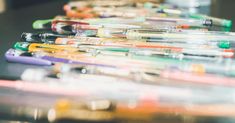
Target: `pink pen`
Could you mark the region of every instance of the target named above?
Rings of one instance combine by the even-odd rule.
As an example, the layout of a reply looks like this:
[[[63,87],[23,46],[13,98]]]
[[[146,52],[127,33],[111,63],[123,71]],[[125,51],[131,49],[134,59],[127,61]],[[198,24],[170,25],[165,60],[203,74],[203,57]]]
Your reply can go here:
[[[86,96],[88,93],[84,91],[80,90],[79,91],[77,90],[66,89],[62,86],[56,85],[51,86],[47,84],[38,83],[32,82],[18,81],[14,81],[0,80],[0,87],[15,88],[17,90],[25,91],[29,92],[33,92],[37,93],[46,94],[69,96]]]
[[[161,77],[170,79],[179,80],[190,82],[202,84],[216,85],[229,86],[235,86],[235,78],[232,78],[223,76],[219,76],[211,74],[199,74],[184,72],[179,71],[175,70],[166,70],[161,73]]]

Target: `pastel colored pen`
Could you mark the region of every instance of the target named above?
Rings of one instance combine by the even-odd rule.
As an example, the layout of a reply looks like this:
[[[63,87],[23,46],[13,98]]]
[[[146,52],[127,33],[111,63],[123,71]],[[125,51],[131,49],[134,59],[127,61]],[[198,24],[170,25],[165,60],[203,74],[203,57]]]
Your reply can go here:
[[[146,17],[145,20],[153,23],[162,22],[169,22],[176,23],[178,25],[186,25],[199,27],[206,26],[212,26],[213,21],[208,19],[203,20],[189,19],[173,18],[167,18],[151,17]]]
[[[227,27],[232,27],[232,20],[223,19],[209,16],[200,14],[189,14],[190,19],[191,18],[200,19],[211,19],[213,21],[213,25]]]
[[[234,33],[220,32],[215,31],[201,32],[193,32],[193,31],[189,33],[185,32],[179,32],[161,33],[157,32],[151,33],[143,32],[136,30],[128,30],[126,34],[127,38],[127,39],[138,40],[147,40],[164,39],[166,40],[171,39],[169,40],[176,39],[199,39],[216,40],[226,40],[233,41],[235,40],[234,35],[235,35]]]
[[[55,40],[59,37],[70,37],[67,35],[56,34],[50,33],[27,33],[25,32],[21,34],[21,40],[24,41],[31,43],[49,43],[49,44],[54,42],[54,40]]]
[[[133,40],[121,39],[113,38],[115,39],[107,38],[88,37],[82,37],[76,36],[72,38],[57,38],[54,43],[56,44],[73,45],[78,45],[82,43],[90,43],[99,44],[99,42],[102,43],[112,43],[127,44],[133,44],[137,43],[142,44],[149,44],[153,45],[156,44],[160,44],[168,46],[174,46],[185,47],[191,48],[189,47],[193,46],[212,48],[216,48],[228,49],[235,46],[232,41],[226,41],[214,40],[216,41],[203,39],[193,40],[194,39],[180,40],[175,39],[169,40],[163,40],[159,39],[153,40]]]
[[[169,56],[169,57],[182,59],[183,57],[191,59],[195,58],[192,56],[196,55],[196,59],[201,58],[197,56],[202,56],[202,58],[211,57],[233,57],[234,55],[233,50],[202,50],[204,49],[196,50],[184,49],[178,48],[174,48],[159,46],[157,46],[153,47],[157,49],[153,50],[131,50],[130,48],[116,47],[111,48],[99,46],[82,46],[82,45],[77,48],[70,46],[61,45],[57,45],[39,44],[33,43],[28,46],[28,50],[32,52],[38,51],[51,52],[55,52],[64,51],[69,52],[88,51],[92,51],[89,53],[93,53],[97,52],[99,54],[97,51],[101,50],[102,52],[99,53],[104,54],[102,53],[106,54],[107,53],[111,55],[115,55],[115,52],[123,51],[129,53],[127,52],[131,52],[138,55],[145,55],[149,56],[158,55],[162,55]],[[110,52],[104,52],[106,51],[112,51]]]
[[[93,49],[96,49],[101,51],[100,53],[102,53],[102,51],[117,51],[117,52],[122,51],[129,53],[133,53],[139,55],[148,55],[152,56],[157,55],[169,55],[173,57],[177,56],[177,53],[180,57],[183,54],[185,57],[190,56],[195,56],[214,57],[233,57],[234,55],[233,50],[222,50],[204,49],[200,49],[196,50],[184,48],[170,46],[156,45],[150,45],[152,46],[144,45],[138,45],[138,44],[133,47],[126,47],[120,46],[122,47],[116,46],[111,47],[99,45],[95,46],[90,46],[82,45],[78,46],[78,49],[84,49],[90,51],[88,50],[89,48]],[[178,54],[180,53],[181,55]]]
[[[131,58],[137,59],[135,58],[140,59],[144,60],[142,59],[149,61],[149,60],[155,62],[158,60],[159,61],[161,61],[164,59],[161,60],[160,59],[162,58],[158,57],[153,57],[145,56],[147,57],[140,56],[140,58],[139,58],[135,55],[134,54]],[[168,65],[170,61],[171,64],[170,60],[171,61],[175,63],[176,63],[178,62],[175,62],[179,60],[173,59],[169,60],[171,59],[167,60],[166,59],[165,57],[164,60],[166,60],[165,64],[166,62]],[[72,58],[71,56],[72,54],[70,54],[66,57],[68,58]],[[50,53],[51,51],[55,51],[56,50],[50,49]],[[108,53],[111,55],[111,54],[114,55],[112,52],[114,51]],[[38,49],[38,50],[42,51],[42,48]],[[76,58],[76,53],[75,55],[74,53],[75,57],[74,58]],[[115,50],[116,50],[117,53],[117,49],[112,49]],[[60,53],[57,55],[62,55]],[[214,58],[213,62],[215,60]],[[158,62],[161,63],[163,62]],[[85,49],[87,49],[86,47]],[[104,51],[103,53],[105,53]],[[26,48],[27,50],[27,47]],[[61,52],[61,49],[60,50]],[[126,53],[126,50],[125,51]]]
[[[20,53],[17,51],[13,49],[10,49],[6,52],[5,57],[8,62],[13,62],[27,64],[37,65],[44,66],[50,66],[54,64],[50,61],[43,59],[29,56],[25,56],[21,53]]]
[[[52,25],[52,29],[55,33],[56,32],[60,34],[78,34],[82,32],[87,31],[93,32],[92,34],[94,35],[87,35],[90,36],[96,35],[96,31],[99,30],[97,29],[102,27],[105,28],[112,28],[116,29],[114,28],[123,29],[136,29],[141,28],[141,26],[128,24],[107,24],[103,23],[94,25],[92,25],[76,24],[66,25],[60,23],[54,24]]]
[[[54,62],[59,62],[71,64],[75,64],[90,65],[104,66],[108,67],[123,66],[121,67],[128,66],[134,66],[138,65],[139,67],[144,66],[145,66],[143,62],[134,62],[129,60],[128,62],[127,59],[122,62],[122,59],[118,60],[120,61],[120,64],[113,64],[111,61],[114,59],[109,59],[109,57],[107,57],[97,58],[97,56],[92,54],[93,53],[88,53],[80,52],[66,51],[64,53],[64,49],[60,49],[63,47],[54,46],[54,48],[58,48],[56,50],[51,47],[52,48],[47,48],[44,46],[49,46],[47,45],[34,44],[32,45],[39,46],[43,46],[45,47],[43,48],[33,48],[29,49],[29,51],[38,52],[37,55],[39,55],[40,58]],[[116,55],[120,56],[120,54],[118,53],[112,53],[112,56],[116,56]],[[132,62],[134,64],[130,65],[128,64]],[[104,55],[108,56],[111,54],[106,54]],[[45,53],[40,54],[40,52],[45,52]],[[74,48],[78,51],[80,49]],[[106,61],[103,60],[106,59]],[[115,59],[117,60],[116,57]],[[68,46],[67,48],[69,48]],[[123,55],[122,53],[121,55]]]
[[[21,92],[29,92],[24,94],[27,94],[36,93],[40,94],[45,97],[48,96],[53,96],[51,97],[58,95],[56,96],[63,97],[65,96],[70,97],[75,97],[84,96],[88,94],[87,91],[77,90],[66,87],[66,88],[61,86],[60,83],[56,82],[55,81],[53,86],[48,86],[48,84],[44,84],[47,82],[40,82],[22,81],[16,81],[0,80],[0,88],[9,88],[13,90],[18,91],[18,95],[20,91]],[[43,73],[44,76],[47,73]],[[38,79],[40,78],[36,78],[34,79]]]
[[[172,9],[162,8],[156,11],[161,12],[173,15],[178,15],[183,17],[187,17],[195,19],[208,19],[212,20],[213,24],[213,25],[217,26],[230,27],[232,26],[232,21],[230,20],[224,19],[213,17],[206,15],[201,14],[197,14],[186,12],[180,10],[174,9]]]
[[[99,28],[97,32],[97,37],[104,38],[127,38],[130,34],[127,32],[135,31],[141,33],[139,34],[144,33],[154,34],[157,33],[155,34],[170,33],[200,33],[207,32],[207,30],[192,30],[192,29],[190,30],[174,28],[169,27],[165,28],[166,27],[161,27],[159,28],[145,28],[133,29],[129,28],[131,29],[114,28]],[[137,34],[136,37],[138,36]],[[157,38],[160,39],[162,38]]]
[[[202,51],[196,51],[204,54],[207,56],[198,57],[200,56],[193,56],[193,54],[183,55],[180,53],[177,54],[179,55],[172,53],[174,52],[170,53],[167,50],[159,49],[155,51],[143,50],[144,51],[138,50],[131,50],[128,48],[117,48],[119,47],[113,48],[108,48],[102,47],[104,48],[97,49],[98,47],[85,46],[81,46],[78,48],[71,47],[65,46],[52,45],[38,44],[31,44],[30,46],[30,50],[28,51],[41,51],[52,52],[54,55],[56,51],[57,53],[58,51],[57,55],[61,56],[61,51],[66,51],[72,53],[73,51],[73,54],[69,54],[68,56],[64,56],[61,58],[72,58],[72,55],[77,61],[77,55],[80,56],[81,56],[79,52],[82,51],[84,52],[83,55],[88,55],[97,57],[98,56],[122,56],[126,57],[127,52],[129,55],[129,50],[134,52],[130,52],[131,58],[134,58],[139,55],[140,56],[143,58],[145,58],[143,56],[160,58],[161,57],[160,53],[166,57],[163,58],[174,58],[175,60],[184,59],[188,59],[211,61],[219,60],[219,58],[214,58],[212,56],[210,57],[208,56],[212,55],[214,56],[217,51],[210,52],[214,54],[208,54],[206,51],[208,50]],[[227,55],[226,54],[228,55],[232,53],[229,52],[223,55]],[[190,50],[190,52],[195,54],[195,51],[191,52]],[[186,53],[190,53],[187,51],[183,52]],[[39,47],[37,49],[37,46],[41,46]],[[101,51],[102,52],[97,52],[97,51]],[[219,54],[217,54],[217,57],[218,57]],[[29,46],[26,47],[26,48],[27,49]],[[153,55],[156,54],[155,56]]]
[[[196,76],[205,76],[209,75],[213,76],[214,75],[207,71],[210,71],[214,69],[212,68],[207,68],[209,67],[202,68],[204,64],[205,65],[210,65],[208,64],[191,63],[193,71],[184,71],[184,69],[179,69],[176,67],[166,67],[161,69],[151,68],[145,68],[140,69],[134,68],[135,69],[130,68],[128,69],[116,68],[112,68],[97,66],[87,66],[72,64],[74,65],[60,64],[56,64],[54,67],[55,71],[61,73],[71,74],[75,73],[80,74],[95,74],[111,76],[130,79],[134,81],[135,81],[148,84],[162,84],[162,83],[166,84],[168,83],[173,86],[178,86],[191,85],[194,87],[202,85],[206,88],[206,85],[210,86],[227,86],[225,87],[235,86],[235,84],[233,83],[222,81],[222,76],[220,82],[216,83],[210,82],[212,83],[208,83],[201,81],[195,81],[191,80],[191,81],[179,78],[176,80],[172,77],[171,79],[171,71],[176,72],[181,73],[179,72],[184,73],[189,72],[188,74]],[[227,72],[230,72],[234,74],[234,70],[227,70]],[[168,71],[169,76],[167,76],[165,71]],[[184,64],[179,64],[179,66],[184,66]],[[225,79],[229,78],[229,77],[224,77]],[[215,75],[219,75],[221,74],[217,74]],[[232,79],[231,75],[230,77],[231,79]]]
[[[50,33],[22,33],[21,38],[22,41],[25,41],[31,43],[49,43],[72,45],[79,44],[82,42],[86,43],[85,42],[89,43],[90,42],[96,43],[97,42],[114,42],[118,43],[131,44],[131,42],[137,42],[156,43],[163,43],[167,45],[175,45],[179,44],[179,46],[190,44],[201,47],[201,45],[207,47],[216,47],[225,49],[229,49],[231,47],[235,47],[235,43],[234,45],[232,41],[226,41],[228,40],[223,41],[217,40],[197,39],[196,40],[192,39],[183,40],[175,39],[171,39],[165,40],[157,39],[137,40],[133,40],[121,39],[113,38],[115,39],[107,38],[87,37],[78,36],[70,35],[62,35]]]
[[[84,62],[74,61],[69,59],[53,57],[54,56],[49,56],[48,54],[44,53],[36,52],[32,53],[19,51],[19,50],[10,49],[6,52],[5,57],[8,62],[11,62],[25,64],[35,65],[44,66],[51,66],[55,64],[56,63],[60,63],[75,64],[92,65],[97,65],[111,67],[111,66],[106,65],[94,64],[82,63]]]
[[[77,21],[81,22],[81,20],[79,19],[75,19],[69,18],[65,16],[57,16],[52,19],[37,20],[33,22],[33,26],[32,24],[33,29],[41,29],[50,30],[52,25],[53,21],[59,21],[57,20],[66,21]]]
[[[88,23],[86,24],[91,24],[95,25],[93,24],[108,23],[120,23],[125,24],[129,23],[144,22],[140,19],[136,18],[137,19],[120,18],[103,18],[85,19],[81,20],[79,19],[67,18],[63,16],[58,16],[53,19],[43,20],[38,20],[33,23],[33,28],[36,29],[49,29],[47,30],[51,29],[53,23],[55,24],[61,22],[63,22],[65,24],[72,24],[71,21],[76,22],[80,22],[80,24],[84,23],[84,24]]]
[[[73,38],[57,38],[54,43],[57,44],[61,45],[65,45],[78,46],[83,44],[92,45],[101,45],[106,46],[104,45],[111,46],[120,46],[145,48],[153,48],[159,46],[171,47],[191,48],[199,48],[199,49],[203,48],[210,49],[214,49],[218,48],[227,49],[231,47],[231,46],[229,41],[203,41],[197,40],[199,41],[189,40],[185,41],[177,40],[158,40],[148,41],[148,42],[143,40],[143,41],[134,40],[120,39],[114,38],[116,39],[105,38],[87,37],[77,37]]]
[[[228,60],[225,60],[221,63],[193,63],[177,65],[169,66],[170,69],[177,69],[181,71],[193,73],[203,75],[208,73],[211,74],[219,75],[223,75],[231,77],[234,77],[235,75],[235,68],[234,68],[235,66],[234,61],[230,59],[226,59]]]
[[[213,84],[217,83],[215,84],[219,85],[234,86],[234,83],[235,79],[233,77],[229,77],[219,76],[211,74],[201,74],[203,75],[192,73],[182,72],[175,70],[177,71],[171,70],[167,70],[165,71],[160,75],[163,77],[170,79],[181,80],[191,82],[203,83],[208,84]]]

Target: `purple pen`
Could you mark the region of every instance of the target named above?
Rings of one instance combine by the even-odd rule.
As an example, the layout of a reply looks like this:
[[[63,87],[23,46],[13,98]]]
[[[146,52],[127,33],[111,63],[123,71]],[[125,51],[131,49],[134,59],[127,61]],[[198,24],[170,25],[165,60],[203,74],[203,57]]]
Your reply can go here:
[[[49,56],[44,56],[40,58],[53,62],[57,62],[70,64],[74,64],[87,65],[91,65],[103,67],[110,67],[114,68],[115,66],[100,64],[90,63],[79,61],[75,61],[67,59],[62,58],[58,58]]]
[[[57,62],[70,64],[74,64],[87,65],[91,65],[103,67],[110,67],[114,68],[115,66],[108,65],[102,64],[89,63],[80,61],[75,61],[67,59],[62,58],[58,58],[49,56],[44,56],[40,58],[54,62]]]
[[[22,56],[17,53],[17,50],[13,49],[9,49],[5,54],[5,57],[7,61],[12,62],[20,63],[25,64],[37,65],[44,66],[50,66],[54,64],[51,61],[35,57],[26,56]]]

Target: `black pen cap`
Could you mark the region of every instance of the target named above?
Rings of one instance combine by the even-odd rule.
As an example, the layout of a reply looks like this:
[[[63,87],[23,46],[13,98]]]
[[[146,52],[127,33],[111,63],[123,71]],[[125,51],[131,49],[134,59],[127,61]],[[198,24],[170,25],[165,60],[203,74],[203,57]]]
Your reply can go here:
[[[213,21],[210,19],[206,19],[205,21],[204,19],[203,25],[206,26],[213,26]]]
[[[22,32],[21,39],[23,41],[24,41],[32,43],[37,43],[42,42],[40,37],[39,34],[35,33],[28,33],[24,32],[23,34]]]

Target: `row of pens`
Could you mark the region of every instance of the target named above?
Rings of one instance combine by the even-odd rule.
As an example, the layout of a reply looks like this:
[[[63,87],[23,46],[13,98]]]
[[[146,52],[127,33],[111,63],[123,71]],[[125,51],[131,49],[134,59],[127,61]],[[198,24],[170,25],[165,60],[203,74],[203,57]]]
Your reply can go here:
[[[66,122],[71,121],[80,122],[112,122],[117,123],[121,122],[146,123],[160,122],[179,123],[218,123],[235,122],[235,63],[234,59],[235,33],[227,31],[213,31],[213,27],[231,28],[232,21],[189,12],[168,4],[163,4],[150,0],[96,0],[94,1],[73,1],[64,6],[66,16],[60,16],[47,20],[38,20],[33,23],[33,28],[42,31],[38,33],[23,33],[20,41],[15,43],[13,47],[5,53],[5,57],[8,62],[36,65],[38,69],[32,68],[25,70],[18,81],[10,81],[4,80],[0,81],[0,105],[0,117],[32,122]]]

